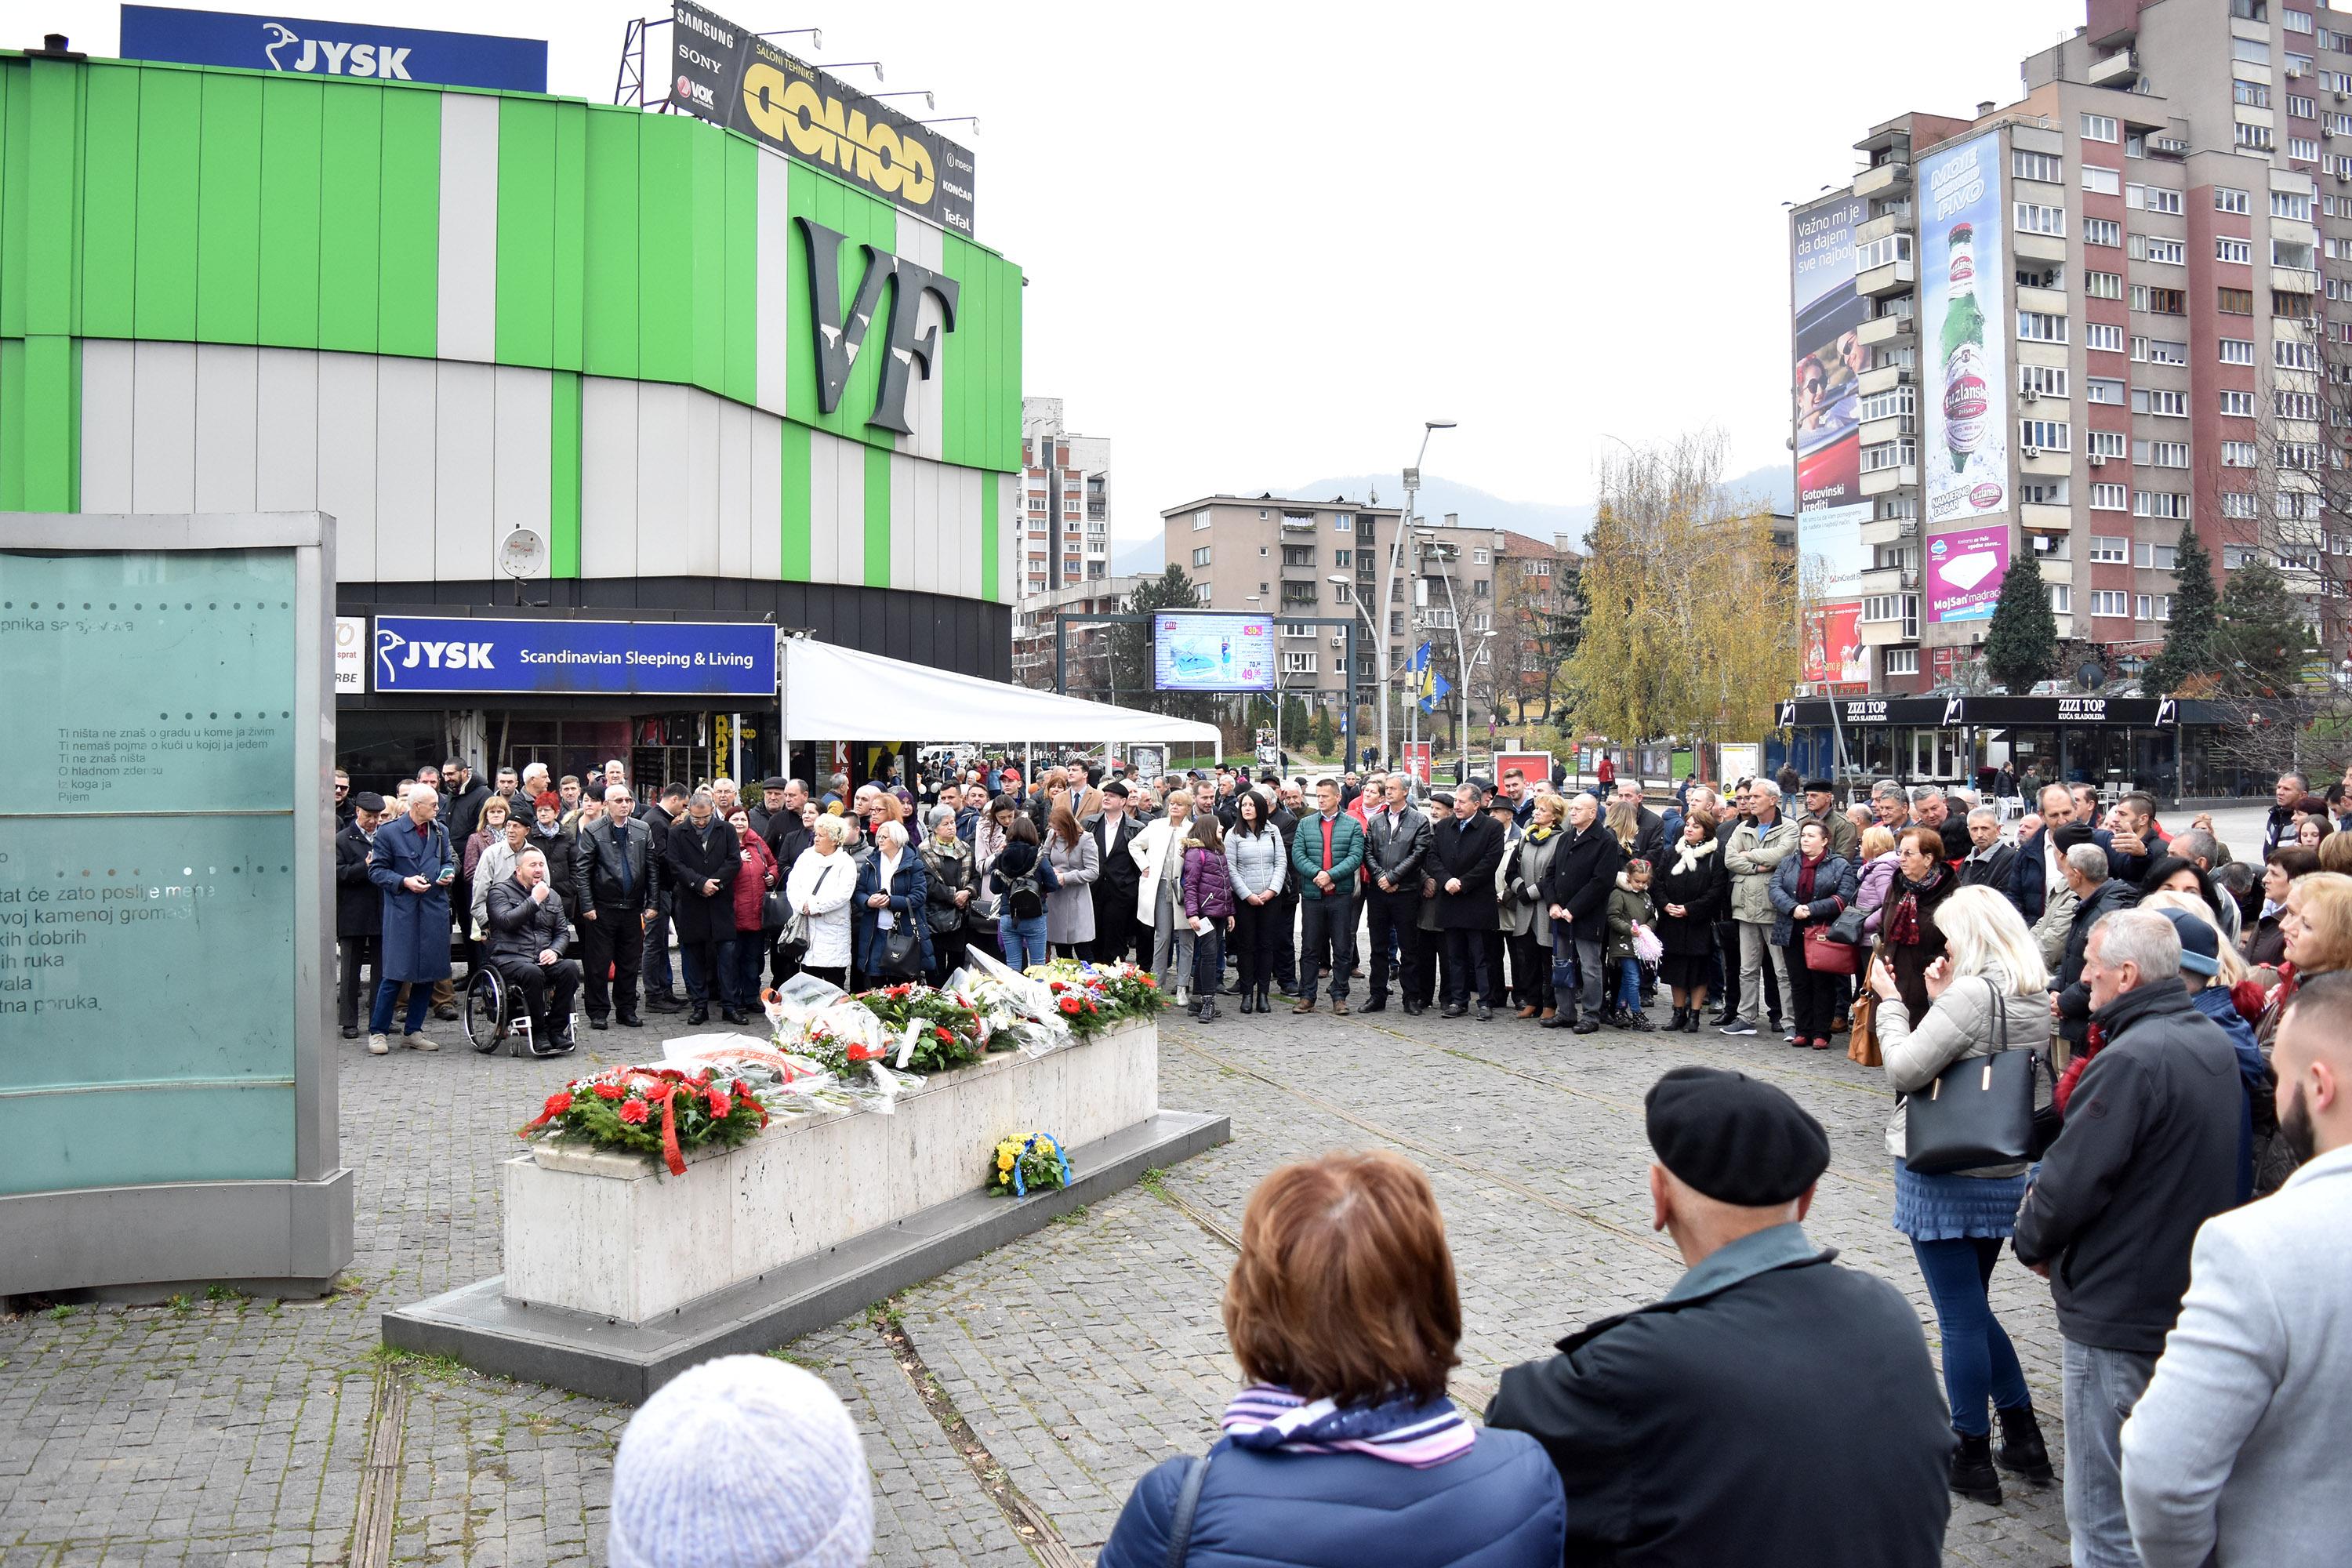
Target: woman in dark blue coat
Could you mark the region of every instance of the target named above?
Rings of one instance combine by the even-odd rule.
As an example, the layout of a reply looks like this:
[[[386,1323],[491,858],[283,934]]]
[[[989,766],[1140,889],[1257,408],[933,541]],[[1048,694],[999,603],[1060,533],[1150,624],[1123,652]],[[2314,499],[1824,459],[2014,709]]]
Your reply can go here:
[[[1097,1561],[1098,1568],[1165,1568],[1187,1490],[1195,1494],[1184,1559],[1193,1568],[1559,1568],[1565,1545],[1565,1506],[1558,1472],[1538,1443],[1522,1433],[1472,1427],[1444,1394],[1461,1323],[1454,1271],[1434,1196],[1421,1169],[1392,1152],[1339,1152],[1276,1170],[1255,1192],[1244,1216],[1241,1256],[1229,1280],[1223,1310],[1232,1350],[1250,1383],[1223,1413],[1224,1436],[1203,1458],[1172,1458],[1140,1478]]]
[[[855,918],[855,974],[865,984],[923,979],[931,963],[926,909],[928,880],[921,856],[909,847],[904,825],[895,820],[883,822],[876,830],[874,852],[860,868],[852,906]],[[887,910],[894,928],[912,929],[918,942],[913,963],[903,973],[887,970],[885,953],[887,936],[878,917]]]
[[[1857,895],[1858,876],[1853,865],[1833,852],[1826,826],[1818,820],[1807,820],[1799,831],[1799,853],[1786,857],[1773,873],[1769,893],[1776,915],[1770,939],[1787,951],[1788,976],[1793,992],[1791,1045],[1828,1050],[1833,1015],[1844,993],[1842,977],[1809,968],[1803,942],[1807,928],[1830,925],[1853,904]]]

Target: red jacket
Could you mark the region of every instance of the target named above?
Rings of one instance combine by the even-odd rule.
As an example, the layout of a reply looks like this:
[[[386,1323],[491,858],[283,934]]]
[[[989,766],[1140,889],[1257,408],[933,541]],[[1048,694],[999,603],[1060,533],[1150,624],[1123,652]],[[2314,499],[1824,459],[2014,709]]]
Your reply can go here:
[[[756,931],[762,928],[763,893],[778,882],[778,862],[765,842],[756,833],[740,833],[742,868],[731,884],[737,931]]]

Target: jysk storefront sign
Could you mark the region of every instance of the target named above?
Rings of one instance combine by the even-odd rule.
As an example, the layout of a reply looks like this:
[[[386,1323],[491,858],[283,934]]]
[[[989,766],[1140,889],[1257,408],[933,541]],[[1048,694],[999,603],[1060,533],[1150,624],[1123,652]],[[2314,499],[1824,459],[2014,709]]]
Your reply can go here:
[[[375,621],[372,677],[378,694],[607,694],[774,699],[777,689],[775,628],[768,624],[534,620],[379,616]]]
[[[672,103],[680,110],[742,132],[791,156],[827,168],[919,216],[968,237],[973,233],[974,165],[972,153],[689,0],[674,0]]]
[[[399,80],[545,93],[547,45],[543,40],[308,19],[123,5],[121,9],[121,56],[125,58],[387,80]]]

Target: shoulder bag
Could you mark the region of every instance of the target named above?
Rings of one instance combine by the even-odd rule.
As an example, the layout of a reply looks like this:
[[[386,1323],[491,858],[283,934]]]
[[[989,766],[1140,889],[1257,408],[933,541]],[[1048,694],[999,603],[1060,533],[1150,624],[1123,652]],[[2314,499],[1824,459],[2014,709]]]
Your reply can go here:
[[[1870,941],[1864,929],[1870,911],[1851,906],[1822,929],[1825,940],[1859,949],[1867,945]],[[1843,973],[1857,973],[1853,969]]]
[[[1863,1067],[1874,1068],[1883,1067],[1883,1058],[1877,1037],[1875,1019],[1881,999],[1866,980],[1858,989],[1858,994],[1850,1012],[1848,1037],[1848,1058]],[[1873,947],[1860,972],[1866,977],[1882,949],[1884,945]]]
[[[1960,1058],[1946,1068],[1927,1088],[1906,1096],[1906,1164],[1917,1173],[1935,1174],[2028,1161],[2034,1152],[2034,1083],[2040,1054],[2031,1049],[2011,1049],[2004,999],[1988,976],[1996,1047],[1990,1055]]]
[[[1192,1461],[1177,1500],[1171,1525],[1166,1568],[1182,1568],[1189,1556],[1189,1545],[1199,1500],[1213,1455],[1203,1454]]]
[[[1802,957],[1805,967],[1812,973],[1843,975],[1853,975],[1861,973],[1864,949],[1837,939],[1832,924],[1816,923],[1804,926],[1802,931]]]

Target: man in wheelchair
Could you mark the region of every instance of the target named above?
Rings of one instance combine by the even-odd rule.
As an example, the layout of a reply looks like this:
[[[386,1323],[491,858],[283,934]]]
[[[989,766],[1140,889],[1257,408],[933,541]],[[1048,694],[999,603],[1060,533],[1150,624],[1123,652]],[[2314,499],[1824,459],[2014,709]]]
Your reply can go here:
[[[560,1050],[572,1048],[571,1018],[583,972],[579,962],[563,956],[571,934],[562,900],[549,880],[546,858],[538,848],[527,848],[519,855],[511,877],[494,885],[488,893],[488,962],[503,979],[518,989],[530,1012],[533,1039],[544,1049]]]

